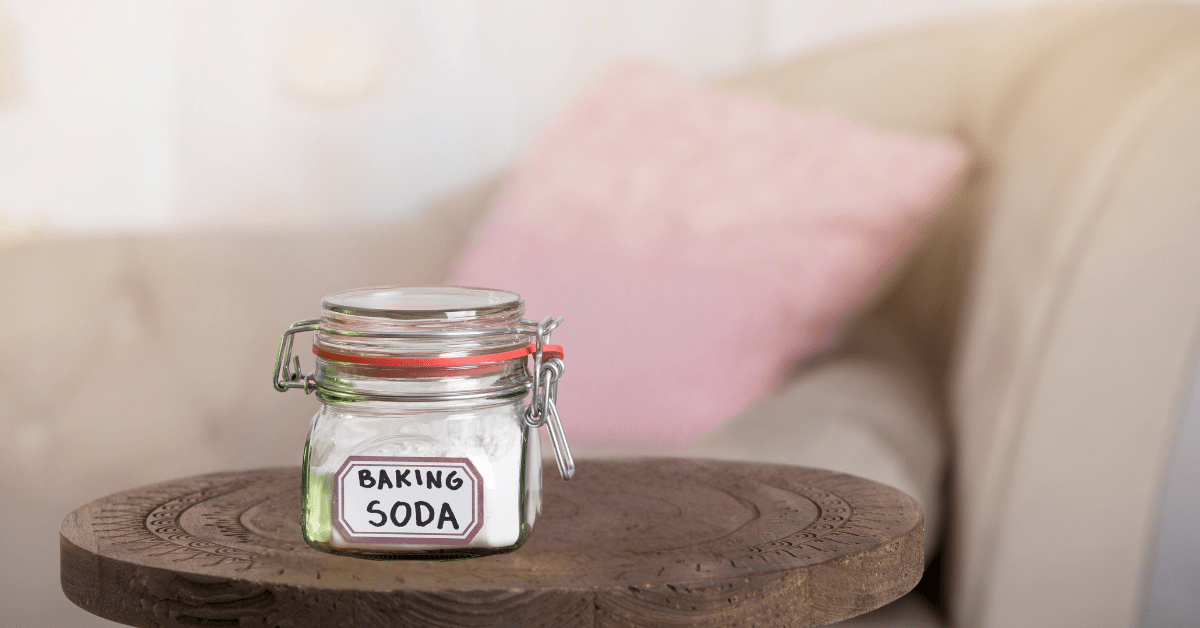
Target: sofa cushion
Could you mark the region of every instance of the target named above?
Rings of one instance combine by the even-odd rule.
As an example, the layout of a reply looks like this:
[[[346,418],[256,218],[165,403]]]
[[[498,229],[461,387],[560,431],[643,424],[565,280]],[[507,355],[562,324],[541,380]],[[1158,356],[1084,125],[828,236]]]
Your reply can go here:
[[[914,137],[874,130],[829,112],[806,112],[690,84],[659,68],[632,62],[613,69],[579,99],[519,167],[474,240],[461,257],[449,283],[507,288],[523,294],[530,317],[563,314],[567,320],[554,339],[567,347],[570,380],[561,387],[560,407],[569,418],[572,438],[588,441],[631,441],[680,446],[733,415],[779,383],[797,361],[833,344],[846,319],[884,282],[897,259],[954,186],[967,161],[962,148],[947,139]]]

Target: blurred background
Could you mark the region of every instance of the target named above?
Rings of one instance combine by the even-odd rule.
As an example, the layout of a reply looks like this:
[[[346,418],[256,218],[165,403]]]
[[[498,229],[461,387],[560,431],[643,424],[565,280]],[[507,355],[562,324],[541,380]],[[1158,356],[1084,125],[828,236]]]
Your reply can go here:
[[[550,1],[0,0],[0,448],[0,626],[110,626],[72,605],[58,590],[57,522],[91,498],[140,484],[211,470],[295,463],[314,400],[267,389],[265,368],[284,324],[314,315],[319,296],[350,285],[439,282],[470,225],[495,196],[497,177],[520,159],[576,93],[606,64],[623,57],[655,58],[684,75],[807,107],[833,108],[878,126],[954,136],[975,159],[964,187],[866,318],[900,331],[895,352],[865,340],[798,381],[790,399],[808,404],[811,421],[866,426],[851,444],[867,477],[934,488],[924,506],[940,527],[921,604],[874,619],[876,626],[1200,626],[1200,382],[1200,2],[1110,4],[988,0],[562,0]],[[872,464],[895,454],[899,480],[871,474]],[[837,446],[798,461],[838,469]],[[429,263],[396,271],[388,247]],[[65,461],[61,474],[39,474],[47,460]]]
[[[723,0],[446,2],[118,0],[3,0],[0,4],[0,226],[76,232],[156,231],[199,227],[252,228],[390,219],[418,210],[440,195],[512,163],[580,87],[606,63],[627,56],[652,57],[693,78],[713,77],[836,42],[916,24],[1026,3],[1022,0]]]

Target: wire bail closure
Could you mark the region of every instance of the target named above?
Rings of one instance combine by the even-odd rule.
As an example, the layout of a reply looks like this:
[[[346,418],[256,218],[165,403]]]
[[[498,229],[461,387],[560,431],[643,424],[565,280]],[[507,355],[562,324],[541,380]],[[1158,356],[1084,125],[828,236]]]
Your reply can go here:
[[[314,331],[320,329],[320,319],[311,319],[296,322],[283,334],[277,356],[273,377],[273,387],[280,392],[285,392],[290,389],[297,388],[303,389],[306,394],[311,394],[317,387],[315,379],[315,370],[305,375],[301,367],[299,356],[292,353],[294,335],[301,332]]]
[[[563,317],[555,319],[548,316],[537,324],[536,333],[536,346],[534,354],[533,391],[531,402],[526,408],[524,414],[525,423],[531,427],[537,428],[546,425],[560,474],[565,481],[574,476],[575,467],[556,407],[558,380],[566,370],[563,360],[557,357],[545,359],[544,349],[550,338],[550,332],[562,323]]]
[[[574,476],[575,466],[556,407],[558,381],[566,370],[559,347],[549,347],[554,352],[549,358],[547,350],[551,332],[561,324],[564,318],[547,316],[539,322],[522,318],[518,328],[430,332],[348,332],[323,326],[321,318],[295,322],[282,336],[273,372],[272,385],[279,393],[292,389],[303,389],[307,395],[319,389],[315,369],[306,375],[302,369],[299,356],[293,354],[294,336],[299,333],[319,331],[323,333],[364,337],[401,338],[478,337],[511,334],[534,336],[532,382],[496,392],[495,397],[531,391],[531,398],[522,415],[525,424],[535,429],[546,426],[560,474],[565,481]],[[410,399],[426,401],[439,401],[478,397],[479,393],[447,393]],[[393,399],[406,399],[403,395]]]

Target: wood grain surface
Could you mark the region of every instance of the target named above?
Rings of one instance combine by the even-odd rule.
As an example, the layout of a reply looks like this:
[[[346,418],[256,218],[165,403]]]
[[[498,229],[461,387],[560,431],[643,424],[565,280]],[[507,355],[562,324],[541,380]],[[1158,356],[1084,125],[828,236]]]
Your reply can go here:
[[[452,562],[370,561],[321,553],[306,546],[300,534],[300,470],[294,467],[196,476],[119,493],[88,504],[67,516],[61,527],[61,579],[64,592],[75,604],[102,617],[136,626],[332,627],[337,626],[581,626],[812,626],[830,623],[879,607],[911,590],[922,574],[922,515],[915,501],[898,490],[852,476],[797,467],[676,459],[580,461],[576,478],[565,483],[547,468],[543,511],[527,544],[514,553]]]

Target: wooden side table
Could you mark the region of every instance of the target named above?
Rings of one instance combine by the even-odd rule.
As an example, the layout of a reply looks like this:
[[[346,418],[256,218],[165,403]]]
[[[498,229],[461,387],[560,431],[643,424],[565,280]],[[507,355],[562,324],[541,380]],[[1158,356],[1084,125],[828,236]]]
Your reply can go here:
[[[857,615],[900,597],[918,583],[923,565],[921,509],[910,497],[895,489],[848,475],[796,467],[679,459],[580,461],[576,478],[564,483],[547,468],[543,512],[528,543],[515,553],[453,562],[371,561],[325,554],[306,547],[300,535],[300,470],[290,468],[208,474],[135,489],[94,501],[67,516],[61,527],[61,574],[64,593],[77,605],[104,618],[137,626],[516,626],[817,626]]]

